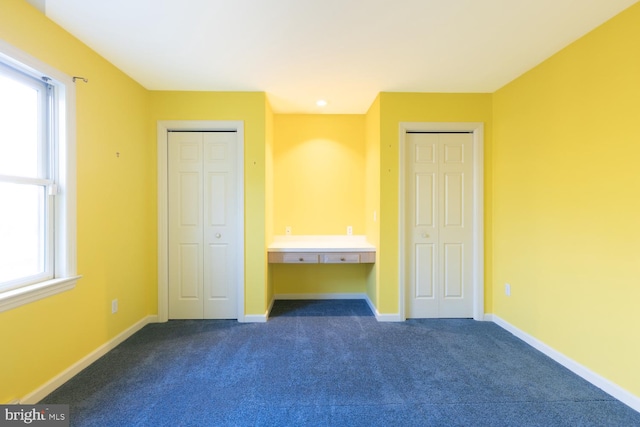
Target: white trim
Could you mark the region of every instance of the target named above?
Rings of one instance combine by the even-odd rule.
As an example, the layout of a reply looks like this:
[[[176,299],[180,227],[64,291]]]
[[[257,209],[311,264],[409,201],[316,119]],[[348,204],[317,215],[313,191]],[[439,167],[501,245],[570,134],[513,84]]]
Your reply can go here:
[[[477,122],[400,122],[399,127],[399,199],[398,203],[399,215],[399,264],[398,280],[399,294],[399,312],[401,320],[406,320],[405,301],[405,233],[405,160],[405,136],[408,131],[431,131],[435,132],[458,131],[467,131],[473,133],[473,221],[473,319],[482,321],[484,317],[484,123]]]
[[[0,175],[0,180],[5,183],[24,184],[37,185],[49,187],[54,184],[51,179],[45,179],[25,177]]]
[[[343,299],[366,299],[366,293],[301,293],[299,294],[275,294],[274,297],[275,300],[320,300]]]
[[[54,278],[45,281],[0,293],[0,312],[50,296],[73,288],[80,277],[77,273],[76,164],[76,93],[73,78],[19,49],[0,39],[0,59],[13,66],[38,78],[46,76],[56,92],[55,100],[58,104],[55,109],[54,126],[54,134],[56,151],[55,182],[58,189],[54,198],[54,220],[53,231],[56,236],[54,240]]]
[[[365,299],[371,310],[374,314],[378,322],[402,322],[405,320],[399,313],[385,314],[381,314],[367,295],[365,295]]]
[[[303,294],[278,294],[274,295],[274,300],[319,300],[342,299],[352,299],[365,300],[371,310],[375,316],[377,321],[382,322],[400,322],[404,321],[399,314],[380,314],[366,293],[320,293],[316,294],[306,293]],[[270,314],[271,307],[268,312]]]
[[[266,323],[268,320],[275,300],[276,299],[272,298],[268,308],[267,309],[264,315],[245,315],[243,320],[242,321],[242,322],[249,323]]]
[[[59,387],[68,381],[84,369],[116,347],[148,324],[157,322],[157,316],[151,315],[142,319],[93,351],[32,392],[18,400],[22,404],[36,404]]]
[[[266,311],[265,314],[261,315],[244,315],[242,320],[238,320],[239,322],[248,323],[266,323],[268,319],[269,315],[269,311]]]
[[[387,314],[380,313],[376,310],[375,309],[374,314],[378,322],[403,322],[407,319],[403,319],[400,315],[400,314],[395,313]]]
[[[19,69],[23,70],[35,77],[40,78],[43,74],[59,82],[67,84],[73,84],[72,77],[69,76],[37,58],[14,46],[0,39],[0,57],[7,62]]]
[[[208,131],[223,130],[236,131],[238,136],[237,177],[237,189],[239,216],[237,234],[238,239],[237,266],[236,264],[238,282],[237,291],[237,319],[241,322],[245,321],[244,300],[245,283],[244,224],[245,213],[244,182],[244,121],[186,121],[158,121],[157,128],[157,164],[158,190],[157,194],[158,204],[158,320],[165,323],[168,319],[168,170],[168,130]]]
[[[26,286],[22,286],[18,288],[0,293],[0,312],[6,311],[37,300],[58,294],[76,287],[77,280],[83,276],[74,276],[44,281]]]
[[[270,302],[266,312],[267,318],[269,317],[272,309],[275,302],[275,297],[272,297],[271,301]]]
[[[543,342],[518,328],[496,315],[486,315],[485,320],[492,321],[499,326],[512,334],[526,343],[592,384],[640,413],[640,397],[635,395],[572,359]]]

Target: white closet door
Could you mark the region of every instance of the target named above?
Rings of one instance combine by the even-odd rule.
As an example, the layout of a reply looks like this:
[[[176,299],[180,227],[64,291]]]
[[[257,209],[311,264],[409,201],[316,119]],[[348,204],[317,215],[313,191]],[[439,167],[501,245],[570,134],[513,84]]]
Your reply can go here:
[[[408,133],[406,137],[407,192],[406,221],[406,276],[408,280],[408,317],[419,318],[452,317],[473,317],[472,248],[472,217],[473,211],[472,178],[472,135],[465,133]]]
[[[169,319],[202,319],[204,314],[203,295],[203,210],[202,206],[204,194],[203,187],[202,134],[189,132],[170,132],[169,137],[168,150],[169,168],[168,189],[169,247]]]
[[[204,318],[237,318],[236,259],[238,239],[236,230],[238,226],[236,176],[237,136],[235,132],[209,132],[203,134],[204,165]]]
[[[169,319],[237,318],[237,280],[235,273],[237,243],[237,205],[236,172],[237,140],[235,132],[170,132],[168,144],[168,181],[169,263]]]

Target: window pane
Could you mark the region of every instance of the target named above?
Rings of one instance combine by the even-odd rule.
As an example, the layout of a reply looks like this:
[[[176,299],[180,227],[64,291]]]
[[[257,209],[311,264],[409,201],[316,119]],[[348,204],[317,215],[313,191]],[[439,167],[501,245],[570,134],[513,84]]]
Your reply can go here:
[[[0,74],[0,175],[7,175],[31,177],[43,177],[40,169],[41,159],[39,136],[39,91],[34,87]]]
[[[18,279],[41,274],[45,271],[44,253],[45,243],[45,186],[4,183],[0,183],[0,200],[2,204],[0,211],[0,286],[4,283]]]

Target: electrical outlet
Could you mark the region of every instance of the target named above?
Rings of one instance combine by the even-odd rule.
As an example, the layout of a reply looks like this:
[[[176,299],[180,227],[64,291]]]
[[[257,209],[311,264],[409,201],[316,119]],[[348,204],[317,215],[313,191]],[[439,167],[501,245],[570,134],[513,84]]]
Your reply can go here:
[[[111,310],[112,314],[116,313],[118,310],[118,301],[117,299],[113,299],[111,305]]]
[[[511,296],[511,285],[509,283],[505,283],[505,295],[507,296]]]
[[[347,226],[347,235],[352,235],[353,233],[353,231],[352,226]]]
[[[377,211],[374,211],[373,214],[373,221],[376,222],[377,220]]]
[[[286,235],[290,235],[292,234],[292,230],[291,226],[286,226],[285,229],[285,233]]]

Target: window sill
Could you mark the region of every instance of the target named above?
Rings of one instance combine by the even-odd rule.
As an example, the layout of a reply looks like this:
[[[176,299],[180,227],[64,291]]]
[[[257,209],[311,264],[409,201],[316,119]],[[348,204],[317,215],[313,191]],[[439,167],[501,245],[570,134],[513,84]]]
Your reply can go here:
[[[30,285],[4,292],[0,292],[0,312],[6,311],[30,303],[74,288],[78,279],[83,276],[70,276],[72,277],[58,278]]]

